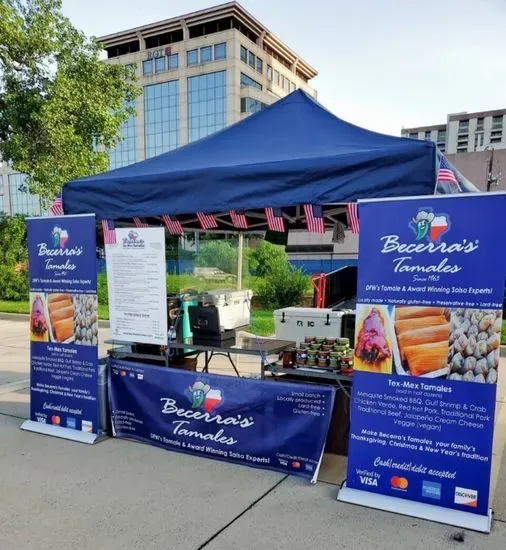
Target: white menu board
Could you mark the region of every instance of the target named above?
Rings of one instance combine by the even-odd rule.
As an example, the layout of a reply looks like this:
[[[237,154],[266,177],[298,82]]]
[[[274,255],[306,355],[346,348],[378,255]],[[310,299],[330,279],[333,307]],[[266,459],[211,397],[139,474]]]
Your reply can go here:
[[[167,345],[167,302],[166,279],[165,234],[163,227],[152,227],[148,228],[136,228],[116,229],[116,244],[105,244],[111,335],[112,339],[141,343]]]

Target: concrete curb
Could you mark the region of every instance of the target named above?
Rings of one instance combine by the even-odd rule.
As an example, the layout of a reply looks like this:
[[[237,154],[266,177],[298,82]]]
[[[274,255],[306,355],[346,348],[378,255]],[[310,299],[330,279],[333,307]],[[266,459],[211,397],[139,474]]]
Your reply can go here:
[[[19,322],[29,322],[29,314],[7,313],[0,313],[0,320],[14,321]],[[110,328],[110,324],[109,320],[99,320],[98,324],[100,328]]]

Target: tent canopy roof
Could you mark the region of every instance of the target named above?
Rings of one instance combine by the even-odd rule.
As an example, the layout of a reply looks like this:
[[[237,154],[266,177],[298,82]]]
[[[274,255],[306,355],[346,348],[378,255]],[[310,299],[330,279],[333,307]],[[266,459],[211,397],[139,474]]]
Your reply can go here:
[[[436,177],[436,148],[435,143],[385,135],[366,130],[339,119],[303,91],[297,90],[267,108],[213,135],[172,151],[129,166],[70,182],[63,189],[64,211],[69,214],[94,212],[99,218],[122,218],[186,214],[198,212],[222,212],[229,209],[248,210],[269,207],[287,207],[309,203],[322,205],[350,202],[362,198],[433,194]]]

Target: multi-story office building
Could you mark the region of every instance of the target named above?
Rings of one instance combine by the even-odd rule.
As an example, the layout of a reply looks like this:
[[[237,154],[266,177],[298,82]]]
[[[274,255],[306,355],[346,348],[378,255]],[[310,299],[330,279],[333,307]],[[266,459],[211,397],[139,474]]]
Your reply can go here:
[[[316,92],[308,82],[317,75],[316,70],[300,57],[235,1],[218,6],[98,38],[107,55],[106,63],[119,63],[133,66],[143,93],[135,101],[136,115],[121,127],[122,140],[110,154],[110,169],[117,168],[161,154],[211,134],[261,109],[300,87],[316,98]],[[0,169],[3,187],[0,180],[0,206],[9,213],[39,214],[38,199],[23,191],[23,177],[5,166]]]
[[[506,165],[506,109],[469,113],[457,113],[448,115],[446,124],[402,129],[401,136],[415,139],[427,139],[435,142],[459,171],[481,190],[486,190],[490,167],[493,176],[498,178],[498,183],[494,190],[506,188],[499,175],[502,166]],[[492,149],[494,153],[492,158]]]
[[[457,113],[448,115],[446,124],[402,129],[401,136],[416,139],[426,139],[436,142],[439,148],[447,154],[466,153],[470,152],[483,151],[489,148],[500,149],[506,149],[506,132],[505,119],[506,109],[469,113]]]

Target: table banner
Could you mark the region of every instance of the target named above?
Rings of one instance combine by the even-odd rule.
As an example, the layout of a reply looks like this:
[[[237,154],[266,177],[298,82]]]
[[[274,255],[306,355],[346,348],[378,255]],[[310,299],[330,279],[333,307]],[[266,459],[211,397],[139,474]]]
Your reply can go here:
[[[315,479],[323,452],[331,417],[335,394],[335,388],[325,386],[266,381],[183,371],[110,359],[109,380],[109,398],[114,436],[132,438],[167,449]]]
[[[29,218],[27,222],[29,263],[31,364],[30,379],[30,415],[32,424],[36,422],[44,433],[49,433],[45,425],[91,434],[98,434],[99,427],[98,378],[98,313],[96,259],[96,234],[95,217],[91,215]],[[30,421],[22,428],[40,431],[29,427]]]
[[[358,286],[350,443],[346,488],[341,491],[339,499],[357,503],[361,499],[349,489],[386,496],[391,500],[378,500],[377,507],[408,513],[405,500],[423,504],[414,508],[410,514],[445,522],[444,516],[434,508],[452,510],[448,522],[487,531],[489,526],[489,492],[506,263],[504,244],[497,236],[506,234],[506,194],[364,201],[359,204],[361,228],[359,248]],[[487,521],[469,520],[469,513],[484,517]],[[367,496],[368,505],[377,505]]]

